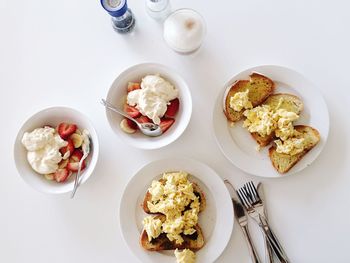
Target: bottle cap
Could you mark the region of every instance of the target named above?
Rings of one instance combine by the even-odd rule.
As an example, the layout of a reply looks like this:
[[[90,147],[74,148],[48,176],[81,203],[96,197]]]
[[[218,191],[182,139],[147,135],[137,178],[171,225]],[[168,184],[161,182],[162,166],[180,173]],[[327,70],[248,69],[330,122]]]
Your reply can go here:
[[[111,16],[115,17],[119,17],[123,15],[124,15],[128,8],[127,5],[127,1],[125,0],[101,0],[101,4],[102,6]]]

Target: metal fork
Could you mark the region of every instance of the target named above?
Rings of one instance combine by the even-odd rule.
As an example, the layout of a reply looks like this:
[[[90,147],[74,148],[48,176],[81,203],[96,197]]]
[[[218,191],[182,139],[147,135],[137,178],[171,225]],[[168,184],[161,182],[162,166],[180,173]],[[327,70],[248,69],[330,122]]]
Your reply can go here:
[[[248,213],[258,224],[267,238],[268,242],[278,259],[283,263],[290,263],[290,262],[284,250],[281,245],[276,236],[271,229],[266,218],[264,210],[264,206],[260,197],[257,191],[253,182],[247,183],[237,191],[238,195],[242,202],[245,206]]]

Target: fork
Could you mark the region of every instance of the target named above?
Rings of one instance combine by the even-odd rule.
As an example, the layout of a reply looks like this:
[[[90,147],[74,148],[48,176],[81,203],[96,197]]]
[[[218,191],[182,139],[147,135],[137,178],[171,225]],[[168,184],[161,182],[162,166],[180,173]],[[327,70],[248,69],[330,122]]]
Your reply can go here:
[[[268,242],[272,249],[275,254],[282,263],[288,263],[290,262],[284,250],[281,245],[276,236],[271,229],[268,223],[264,210],[264,206],[262,201],[257,191],[253,182],[247,183],[237,191],[238,195],[245,207],[248,213],[258,224],[263,231],[264,234],[267,238]]]

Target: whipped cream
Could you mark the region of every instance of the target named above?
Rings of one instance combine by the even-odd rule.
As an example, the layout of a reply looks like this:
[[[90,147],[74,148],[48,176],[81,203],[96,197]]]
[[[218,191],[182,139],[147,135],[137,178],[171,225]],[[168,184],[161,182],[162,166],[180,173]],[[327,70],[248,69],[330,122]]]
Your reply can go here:
[[[141,85],[141,89],[139,89],[129,92],[127,98],[127,103],[131,106],[136,106],[140,113],[153,120],[152,121],[156,124],[160,124],[160,118],[163,117],[167,109],[167,105],[168,105],[170,101],[178,97],[178,90],[169,82],[163,78],[158,75],[146,75],[142,80]]]
[[[54,128],[48,127],[38,128],[31,132],[27,132],[23,135],[22,139],[22,143],[27,150],[27,159],[29,163],[34,170],[40,174],[48,174],[56,172],[58,168],[58,163],[62,160],[62,156],[58,149],[68,145],[68,143],[62,139],[56,132]]]

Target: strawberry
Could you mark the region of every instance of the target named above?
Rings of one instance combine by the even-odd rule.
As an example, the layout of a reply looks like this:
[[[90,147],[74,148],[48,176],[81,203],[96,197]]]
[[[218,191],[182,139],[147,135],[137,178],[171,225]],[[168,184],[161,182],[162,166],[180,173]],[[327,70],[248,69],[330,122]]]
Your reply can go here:
[[[136,119],[139,123],[153,123],[151,119],[150,119],[146,116],[143,115],[141,116],[140,117]]]
[[[167,131],[172,125],[175,121],[175,119],[171,118],[162,118],[160,122],[160,127],[163,133]]]
[[[69,159],[69,163],[67,165],[67,169],[73,172],[78,172],[79,164],[80,161],[83,156],[83,154],[81,150],[77,149],[76,148],[72,154]],[[82,164],[81,170],[84,170],[86,166],[85,159]]]
[[[171,118],[175,117],[175,116],[179,109],[179,99],[177,98],[175,99],[169,102],[171,103],[167,106],[167,111],[165,112],[165,116]]]
[[[127,91],[128,93],[135,90],[140,89],[141,89],[140,83],[137,83],[129,82],[127,87]]]
[[[61,168],[63,169],[59,169],[55,172],[54,177],[54,179],[58,182],[62,182],[66,181],[68,177],[69,177],[71,173],[65,168]]]
[[[64,123],[60,123],[57,128],[57,131],[60,136],[62,139],[66,139],[72,134],[76,131],[77,127],[78,126],[74,124]]]
[[[141,114],[137,108],[129,105],[127,104],[125,104],[124,107],[124,111],[131,117],[136,118],[140,116]]]
[[[67,146],[60,148],[60,152],[62,155],[63,157],[67,151],[69,151],[71,156],[72,152],[73,154],[74,148],[74,144],[72,139],[68,138],[66,141],[68,142]]]
[[[127,124],[130,128],[135,130],[139,128],[138,127],[137,124],[133,121],[129,120],[131,119],[126,119]]]

